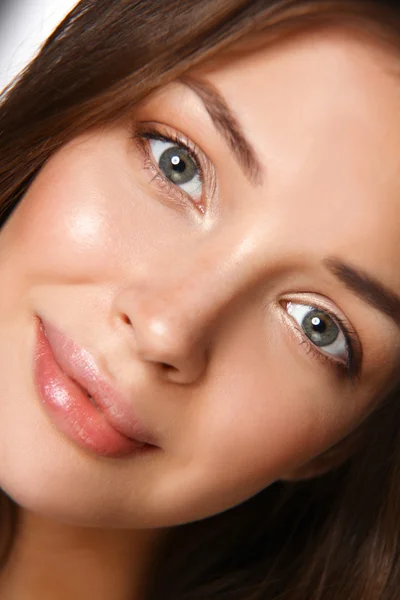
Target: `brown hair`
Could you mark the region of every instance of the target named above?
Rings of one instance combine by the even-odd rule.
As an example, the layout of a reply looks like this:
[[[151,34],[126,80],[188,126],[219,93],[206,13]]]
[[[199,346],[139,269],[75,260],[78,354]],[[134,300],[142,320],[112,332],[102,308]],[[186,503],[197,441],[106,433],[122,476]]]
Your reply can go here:
[[[171,0],[167,3],[157,0],[82,0],[47,41],[36,59],[3,94],[0,109],[0,205],[2,223],[17,204],[38,172],[57,149],[78,134],[122,117],[155,88],[175,78],[202,61],[255,33],[263,34],[265,41],[300,32],[312,27],[341,24],[375,37],[387,44],[400,46],[400,7],[396,1],[374,0]],[[363,426],[363,444],[343,466],[320,478],[300,483],[276,483],[241,505],[224,513],[200,522],[175,528],[158,556],[147,598],[153,600],[395,600],[400,589],[400,444],[398,395],[392,392]],[[12,538],[12,505],[0,493],[0,560],[5,560]]]

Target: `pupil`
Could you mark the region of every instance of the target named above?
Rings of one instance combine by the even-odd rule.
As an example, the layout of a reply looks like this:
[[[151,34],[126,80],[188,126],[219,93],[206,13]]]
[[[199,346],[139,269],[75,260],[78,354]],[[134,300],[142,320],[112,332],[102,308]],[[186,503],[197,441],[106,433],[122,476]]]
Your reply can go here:
[[[326,330],[326,324],[318,317],[314,317],[312,320],[312,324],[315,331],[319,333],[324,333]]]
[[[176,155],[171,158],[172,167],[175,172],[182,173],[185,171],[186,166],[185,162],[178,156]]]
[[[327,346],[335,342],[338,338],[340,331],[337,325],[331,317],[322,311],[317,310],[313,310],[305,316],[302,322],[302,326],[306,334],[315,345],[322,347]]]
[[[198,172],[198,168],[195,162],[185,150],[176,146],[167,149],[160,157],[159,162],[159,166],[161,170],[170,181],[177,185],[182,185],[191,181],[195,178]]]

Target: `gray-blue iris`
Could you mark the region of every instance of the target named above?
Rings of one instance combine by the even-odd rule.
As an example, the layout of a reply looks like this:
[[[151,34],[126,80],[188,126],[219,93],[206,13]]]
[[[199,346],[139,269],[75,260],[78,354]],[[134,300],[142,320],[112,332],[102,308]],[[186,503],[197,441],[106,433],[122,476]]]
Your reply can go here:
[[[178,146],[174,146],[169,148],[163,152],[159,160],[159,167],[168,179],[175,184],[180,185],[190,182],[197,175],[197,165],[185,149]]]
[[[312,310],[304,318],[302,322],[302,326],[307,336],[314,344],[321,347],[330,345],[336,341],[340,332],[339,328],[331,317],[324,312],[317,310]]]

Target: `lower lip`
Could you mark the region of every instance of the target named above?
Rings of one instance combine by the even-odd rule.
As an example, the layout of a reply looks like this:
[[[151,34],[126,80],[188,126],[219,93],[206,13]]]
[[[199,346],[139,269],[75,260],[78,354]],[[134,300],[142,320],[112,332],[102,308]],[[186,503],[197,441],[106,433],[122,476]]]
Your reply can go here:
[[[43,406],[50,419],[60,432],[77,445],[98,455],[110,457],[123,457],[143,450],[147,445],[126,437],[112,427],[103,414],[90,400],[88,396],[80,386],[62,371],[56,360],[42,324],[39,320],[36,340],[34,373],[35,383]]]

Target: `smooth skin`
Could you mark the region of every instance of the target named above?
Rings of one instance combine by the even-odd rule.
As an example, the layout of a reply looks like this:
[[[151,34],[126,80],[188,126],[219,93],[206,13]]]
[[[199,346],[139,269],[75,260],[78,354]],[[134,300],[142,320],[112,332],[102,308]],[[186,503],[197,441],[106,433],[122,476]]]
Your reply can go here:
[[[96,599],[134,597],[161,529],[215,514],[243,501],[278,479],[313,473],[313,459],[348,435],[365,419],[392,383],[400,355],[398,324],[337,279],[325,261],[333,257],[365,272],[399,295],[398,242],[400,231],[400,85],[393,56],[367,40],[343,30],[308,34],[238,58],[205,65],[191,74],[191,81],[173,83],[143,102],[122,124],[83,135],[63,148],[48,162],[0,233],[0,398],[0,485],[21,507],[21,527],[13,555],[0,580],[1,598],[87,598],[96,588]],[[32,380],[36,315],[45,317],[95,356],[98,366],[131,400],[141,420],[156,437],[158,447],[147,453],[119,459],[102,458],[79,448],[56,429],[43,410]],[[225,100],[252,149],[258,170],[246,170],[215,124],[195,90],[199,80],[213,86]],[[359,371],[351,374],[345,369],[349,354],[345,340],[335,355],[310,341],[296,316],[308,305],[323,311],[350,330]],[[176,135],[194,151],[204,175],[183,191],[164,177],[156,159]]]

